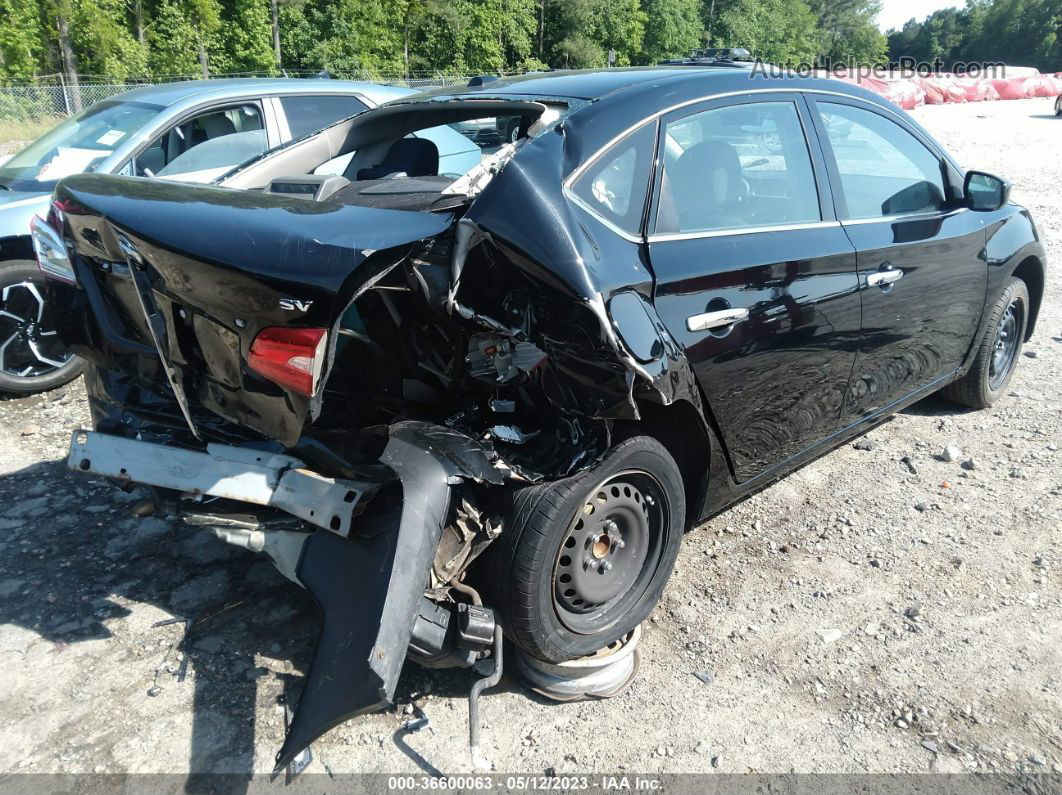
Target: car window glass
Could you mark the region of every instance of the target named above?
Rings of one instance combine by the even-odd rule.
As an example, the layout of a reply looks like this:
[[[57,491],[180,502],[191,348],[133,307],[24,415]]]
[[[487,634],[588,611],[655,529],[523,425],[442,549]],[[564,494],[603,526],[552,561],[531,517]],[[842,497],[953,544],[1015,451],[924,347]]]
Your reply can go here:
[[[898,124],[876,113],[847,105],[819,102],[818,107],[836,163],[849,219],[869,219],[884,216],[941,211],[947,206],[941,160],[914,136]]]
[[[255,156],[265,151],[267,147],[265,130],[249,130],[209,140],[183,153],[157,172],[156,176],[183,181],[206,182]]]
[[[280,102],[286,116],[292,138],[298,138],[323,128],[337,121],[348,118],[359,113],[368,107],[362,102],[353,96],[280,96]]]
[[[105,101],[93,105],[74,117],[63,122],[0,165],[0,184],[16,190],[32,191],[51,190],[55,182],[64,177],[84,171],[93,171],[100,163],[156,117],[163,110],[162,106],[137,102]]]
[[[636,234],[640,231],[651,172],[657,125],[650,123],[627,135],[594,161],[572,185],[572,191],[587,206],[624,230]]]
[[[762,102],[715,108],[668,122],[665,131],[659,206],[655,231],[659,233],[695,233],[820,221],[821,217],[813,168],[801,121],[795,105],[790,102]]]
[[[142,176],[157,176],[179,158],[201,144],[231,135],[255,131],[264,131],[261,109],[255,102],[228,107],[211,109],[183,121],[163,133],[135,158],[135,174]],[[247,158],[233,161],[230,165],[237,165]]]

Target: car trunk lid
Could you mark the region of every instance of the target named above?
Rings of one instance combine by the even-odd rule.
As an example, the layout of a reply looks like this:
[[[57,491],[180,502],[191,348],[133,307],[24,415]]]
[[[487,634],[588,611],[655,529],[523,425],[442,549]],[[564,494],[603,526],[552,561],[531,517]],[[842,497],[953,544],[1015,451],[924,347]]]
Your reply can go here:
[[[104,340],[103,348],[140,349],[139,357],[115,357],[124,372],[137,378],[153,372],[155,379],[168,381],[194,433],[194,415],[201,407],[289,446],[299,438],[308,416],[312,418],[321,394],[310,396],[269,380],[246,366],[252,344],[264,328],[325,328],[333,338],[341,315],[360,284],[370,282],[381,268],[405,256],[411,245],[446,232],[453,216],[323,203],[246,191],[167,184],[150,180],[83,175],[63,181],[56,193],[68,243],[72,241],[80,279],[99,295],[119,338]],[[139,360],[152,350],[158,353],[152,367]]]

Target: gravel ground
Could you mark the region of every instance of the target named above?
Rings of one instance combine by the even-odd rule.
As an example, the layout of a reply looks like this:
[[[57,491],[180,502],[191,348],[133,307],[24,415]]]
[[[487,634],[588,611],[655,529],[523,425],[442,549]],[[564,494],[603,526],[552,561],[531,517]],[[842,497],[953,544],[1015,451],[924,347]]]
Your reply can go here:
[[[1047,239],[1052,264],[1044,311],[1007,396],[988,412],[965,412],[933,397],[708,523],[688,537],[664,601],[644,629],[641,675],[626,694],[608,702],[549,705],[508,678],[482,702],[484,750],[502,771],[759,772],[1062,772],[1062,608],[1060,526],[1062,511],[1062,310],[1058,262],[1062,262],[1062,160],[1056,155],[1062,120],[1054,120],[1048,99],[920,109],[917,115],[964,163],[1011,177],[1015,199],[1032,209]],[[310,600],[263,561],[167,519],[131,517],[131,500],[104,484],[66,473],[62,463],[70,429],[87,421],[83,389],[79,383],[45,396],[0,402],[0,580],[0,715],[0,772],[268,772],[284,731],[279,695],[305,669],[315,629]],[[409,665],[399,686],[396,709],[344,724],[315,745],[314,771],[467,771],[466,702],[470,672],[430,673]],[[397,732],[416,702],[431,719],[431,729],[400,739]],[[952,463],[936,457],[949,444],[963,451]],[[186,637],[183,623],[155,624],[175,616],[194,621]]]

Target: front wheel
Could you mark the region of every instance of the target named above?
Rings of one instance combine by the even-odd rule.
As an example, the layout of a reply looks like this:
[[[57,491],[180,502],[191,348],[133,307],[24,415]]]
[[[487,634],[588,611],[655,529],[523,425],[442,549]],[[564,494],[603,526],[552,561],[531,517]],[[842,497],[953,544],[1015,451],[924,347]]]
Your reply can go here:
[[[63,347],[56,334],[53,314],[44,297],[44,279],[35,262],[26,260],[0,261],[0,391],[19,394],[30,394],[57,388],[76,378],[82,372],[83,362]]]
[[[1055,113],[1056,117],[1062,116],[1062,94],[1056,99],[1055,108]]]
[[[673,568],[683,533],[685,510],[684,490],[680,471],[668,451],[654,439],[640,435],[619,443],[595,466],[581,474],[555,482],[527,487],[515,493],[502,536],[496,543],[496,597],[510,638],[533,657],[557,663],[588,655],[621,638],[638,626],[657,604]]]
[[[1025,282],[1015,277],[1009,277],[999,297],[990,310],[989,321],[979,345],[973,365],[966,375],[943,389],[941,393],[947,400],[974,408],[988,408],[1003,394],[1015,370],[1025,336],[1028,320],[1029,296]]]

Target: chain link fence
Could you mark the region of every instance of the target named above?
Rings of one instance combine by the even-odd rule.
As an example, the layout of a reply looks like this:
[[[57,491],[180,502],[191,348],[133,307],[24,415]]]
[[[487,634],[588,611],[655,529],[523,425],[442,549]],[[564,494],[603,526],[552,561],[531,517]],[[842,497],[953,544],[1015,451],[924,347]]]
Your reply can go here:
[[[72,85],[59,74],[26,81],[0,80],[0,121],[28,121],[45,118],[64,118],[75,114],[95,103],[136,87],[185,80],[203,79],[193,75],[171,76],[120,81],[103,78],[83,78],[78,85]],[[332,78],[423,88],[465,84],[471,76],[436,74],[414,75],[386,75],[366,73],[328,74]],[[282,76],[312,79],[323,77],[320,72],[286,71],[281,75],[272,75],[248,73],[217,75],[209,79],[239,77],[271,77]]]

